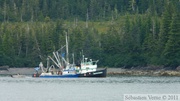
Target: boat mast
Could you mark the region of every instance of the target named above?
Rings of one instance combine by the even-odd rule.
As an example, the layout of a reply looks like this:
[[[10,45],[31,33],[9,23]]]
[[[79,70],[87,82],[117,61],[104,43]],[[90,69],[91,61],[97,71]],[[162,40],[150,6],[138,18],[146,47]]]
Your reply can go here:
[[[68,45],[68,33],[66,32],[65,31],[66,35],[66,62],[67,60],[66,65],[66,69],[70,68],[69,67],[69,58]]]
[[[74,58],[74,53],[72,54],[73,60],[73,67],[75,65]]]

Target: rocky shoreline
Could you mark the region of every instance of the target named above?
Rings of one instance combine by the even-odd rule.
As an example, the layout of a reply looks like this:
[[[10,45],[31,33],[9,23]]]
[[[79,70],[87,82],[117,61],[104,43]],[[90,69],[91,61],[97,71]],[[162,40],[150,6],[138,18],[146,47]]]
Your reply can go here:
[[[124,76],[122,75],[127,76],[180,76],[180,71],[174,70],[137,70],[125,69],[121,71],[117,70],[118,71],[111,71],[111,69],[108,70],[110,70],[107,74],[110,76],[120,76],[120,75]]]
[[[180,76],[180,70],[172,70],[156,69],[130,69],[114,68],[107,68],[107,75],[110,76]],[[34,68],[10,68],[7,70],[0,70],[0,75],[9,75],[16,74],[31,75],[35,72]],[[98,68],[101,69],[103,68]]]

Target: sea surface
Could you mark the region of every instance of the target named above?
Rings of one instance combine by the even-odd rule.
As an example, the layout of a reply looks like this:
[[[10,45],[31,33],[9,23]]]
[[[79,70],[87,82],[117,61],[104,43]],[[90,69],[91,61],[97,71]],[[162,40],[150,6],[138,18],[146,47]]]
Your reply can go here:
[[[6,76],[1,76],[0,79],[0,101],[123,101],[123,95],[126,94],[180,94],[180,77],[154,77],[138,76],[132,77],[134,76],[118,76],[114,77],[98,78],[64,78],[56,79],[34,78],[30,78],[32,77],[24,78],[13,78]]]

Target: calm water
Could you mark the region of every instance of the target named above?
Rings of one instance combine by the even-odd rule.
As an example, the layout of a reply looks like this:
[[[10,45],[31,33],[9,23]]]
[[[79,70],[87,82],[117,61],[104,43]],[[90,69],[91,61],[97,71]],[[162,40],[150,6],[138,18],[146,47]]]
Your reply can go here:
[[[73,78],[52,79],[30,78],[16,78],[4,77],[0,77],[0,101],[123,101],[123,94],[180,94],[180,77],[133,77],[122,76],[118,77],[96,78],[79,78],[71,79]]]

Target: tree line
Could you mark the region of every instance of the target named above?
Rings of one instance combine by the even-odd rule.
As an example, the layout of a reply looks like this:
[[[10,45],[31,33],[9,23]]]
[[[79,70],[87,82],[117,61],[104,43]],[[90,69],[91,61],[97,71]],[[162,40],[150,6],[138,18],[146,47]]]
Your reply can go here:
[[[57,50],[65,45],[65,33],[68,33],[69,41],[69,47],[70,53],[74,53],[78,64],[82,54],[93,59],[99,59],[99,66],[118,67],[124,67],[129,68],[134,67],[151,65],[160,66],[168,66],[174,68],[180,65],[180,17],[179,13],[180,9],[180,4],[179,0],[102,0],[27,0],[1,0],[0,7],[0,56],[0,65],[8,65],[14,67],[28,67],[37,66],[41,60],[45,62],[48,55],[52,55],[52,52]]]
[[[153,15],[157,15],[161,16],[163,11],[164,11],[166,4],[169,3],[178,4],[180,0],[1,0],[0,3],[0,21],[20,22],[27,21],[44,21],[46,17],[48,17],[53,20],[56,20],[60,18],[64,19],[73,20],[75,18],[86,21],[87,19],[92,20],[107,20],[110,18],[117,18],[119,14],[120,15],[123,15],[127,13],[136,14],[134,13],[143,14],[149,12]]]

